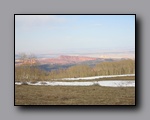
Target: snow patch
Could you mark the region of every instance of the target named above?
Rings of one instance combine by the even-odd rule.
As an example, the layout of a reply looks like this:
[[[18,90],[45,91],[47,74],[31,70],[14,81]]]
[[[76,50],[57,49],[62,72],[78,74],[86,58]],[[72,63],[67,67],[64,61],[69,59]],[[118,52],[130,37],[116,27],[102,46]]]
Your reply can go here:
[[[135,74],[125,74],[123,75],[112,75],[102,76],[98,76],[86,77],[72,78],[67,78],[57,79],[53,79],[56,80],[90,80],[102,78],[107,78],[116,77],[129,76],[135,76]]]
[[[100,81],[97,83],[101,86],[114,87],[135,87],[135,81]]]
[[[96,85],[110,87],[135,87],[135,83],[134,79],[133,81],[131,81],[116,80],[112,81],[100,81],[84,82],[54,82],[44,81],[40,81],[35,83],[29,82],[27,82],[27,85],[39,85],[54,86],[87,86]],[[21,85],[24,83],[22,82],[15,82],[16,85]]]

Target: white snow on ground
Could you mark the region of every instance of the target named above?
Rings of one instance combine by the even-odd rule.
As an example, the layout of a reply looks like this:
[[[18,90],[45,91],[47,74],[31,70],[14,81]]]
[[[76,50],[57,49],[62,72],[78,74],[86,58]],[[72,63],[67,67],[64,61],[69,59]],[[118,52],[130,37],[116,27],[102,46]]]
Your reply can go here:
[[[135,87],[135,80],[130,81],[124,80],[112,80],[114,81],[110,80],[112,81],[106,80],[108,81],[104,80],[105,81],[100,80],[102,81],[98,81],[84,82],[58,82],[52,81],[54,82],[50,81],[39,81],[34,83],[32,82],[15,82],[15,85],[24,85],[22,84],[31,85],[44,85],[49,86],[47,85],[52,86],[86,86],[97,85],[101,86],[116,87]],[[99,76],[88,77],[74,78],[70,78],[54,79],[57,80],[69,80],[67,81],[74,80],[92,80],[102,78],[118,77],[125,76],[135,76],[135,74],[125,74],[123,75],[115,75]]]
[[[117,81],[100,81],[97,83],[101,86],[114,87],[135,87],[135,81],[121,81],[115,80]]]
[[[28,85],[44,85],[57,86],[88,86],[93,85],[93,82],[44,82],[44,84],[41,83],[43,82],[39,82],[35,84],[31,83]]]
[[[23,83],[21,82],[15,82],[15,85],[21,85]]]
[[[116,77],[129,76],[135,76],[135,74],[126,74],[122,75],[112,75],[102,76],[98,76],[86,77],[72,78],[66,78],[54,79],[55,80],[91,80],[95,79],[104,78]]]
[[[112,81],[98,81],[84,82],[54,82],[44,81],[40,81],[35,83],[29,82],[26,83],[29,85],[39,85],[54,86],[86,86],[97,85],[101,86],[114,87],[135,87],[135,82],[134,80],[130,81],[116,80]],[[22,82],[17,82],[14,84],[18,85],[22,85]]]

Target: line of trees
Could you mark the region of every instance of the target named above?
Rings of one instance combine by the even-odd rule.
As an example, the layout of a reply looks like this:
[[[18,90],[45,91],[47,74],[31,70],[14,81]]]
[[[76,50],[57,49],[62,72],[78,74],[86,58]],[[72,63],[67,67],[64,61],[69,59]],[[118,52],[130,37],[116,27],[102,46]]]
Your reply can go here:
[[[15,80],[18,81],[31,81],[44,80],[45,76],[46,76],[46,72],[38,68],[39,64],[39,63],[37,59],[34,54],[27,55],[23,53],[21,54],[20,55],[20,61],[21,65],[17,66],[15,66]]]
[[[116,74],[114,75],[123,74],[131,74],[135,73],[135,61],[130,59],[126,60],[122,60],[113,62],[105,62],[97,64],[94,68],[94,71],[95,69],[97,75],[112,75]]]
[[[109,62],[102,62],[98,64],[97,64],[93,67],[91,67],[87,65],[78,65],[72,66],[66,69],[62,69],[54,70],[49,72],[39,69],[39,63],[35,56],[33,55],[20,54],[21,57],[20,58],[22,64],[18,66],[15,67],[15,80],[18,81],[29,81],[48,80],[60,78],[75,77],[84,77],[93,76],[106,75],[110,75],[129,74],[134,74],[135,72],[135,60],[127,59],[129,60],[124,60]]]
[[[126,60],[122,60],[113,62],[102,62],[98,64],[97,64],[93,67],[91,67],[87,65],[77,65],[70,67],[67,69],[56,70],[49,72],[48,77],[52,79],[56,78],[60,78],[75,77],[87,77],[92,76],[109,75],[113,75],[130,74],[134,74],[135,72],[135,61],[130,59]]]

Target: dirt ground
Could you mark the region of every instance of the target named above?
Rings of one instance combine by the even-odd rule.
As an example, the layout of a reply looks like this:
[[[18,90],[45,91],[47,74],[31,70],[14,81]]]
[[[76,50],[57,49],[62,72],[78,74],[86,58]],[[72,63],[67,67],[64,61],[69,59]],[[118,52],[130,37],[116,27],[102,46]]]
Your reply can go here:
[[[16,85],[15,88],[15,105],[135,105],[135,88],[133,87],[109,87],[91,86],[37,86],[23,85],[19,85],[21,86]]]

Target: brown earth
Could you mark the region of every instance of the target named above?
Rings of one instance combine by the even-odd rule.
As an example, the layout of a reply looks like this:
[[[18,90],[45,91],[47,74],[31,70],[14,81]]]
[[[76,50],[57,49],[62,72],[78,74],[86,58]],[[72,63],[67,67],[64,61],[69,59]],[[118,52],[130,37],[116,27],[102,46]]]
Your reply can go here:
[[[76,86],[31,86],[25,85],[17,86],[16,84],[15,89],[15,105],[135,105],[135,88],[133,87],[115,87],[117,88],[110,87],[88,86],[82,86],[84,87],[79,86],[75,87]]]

